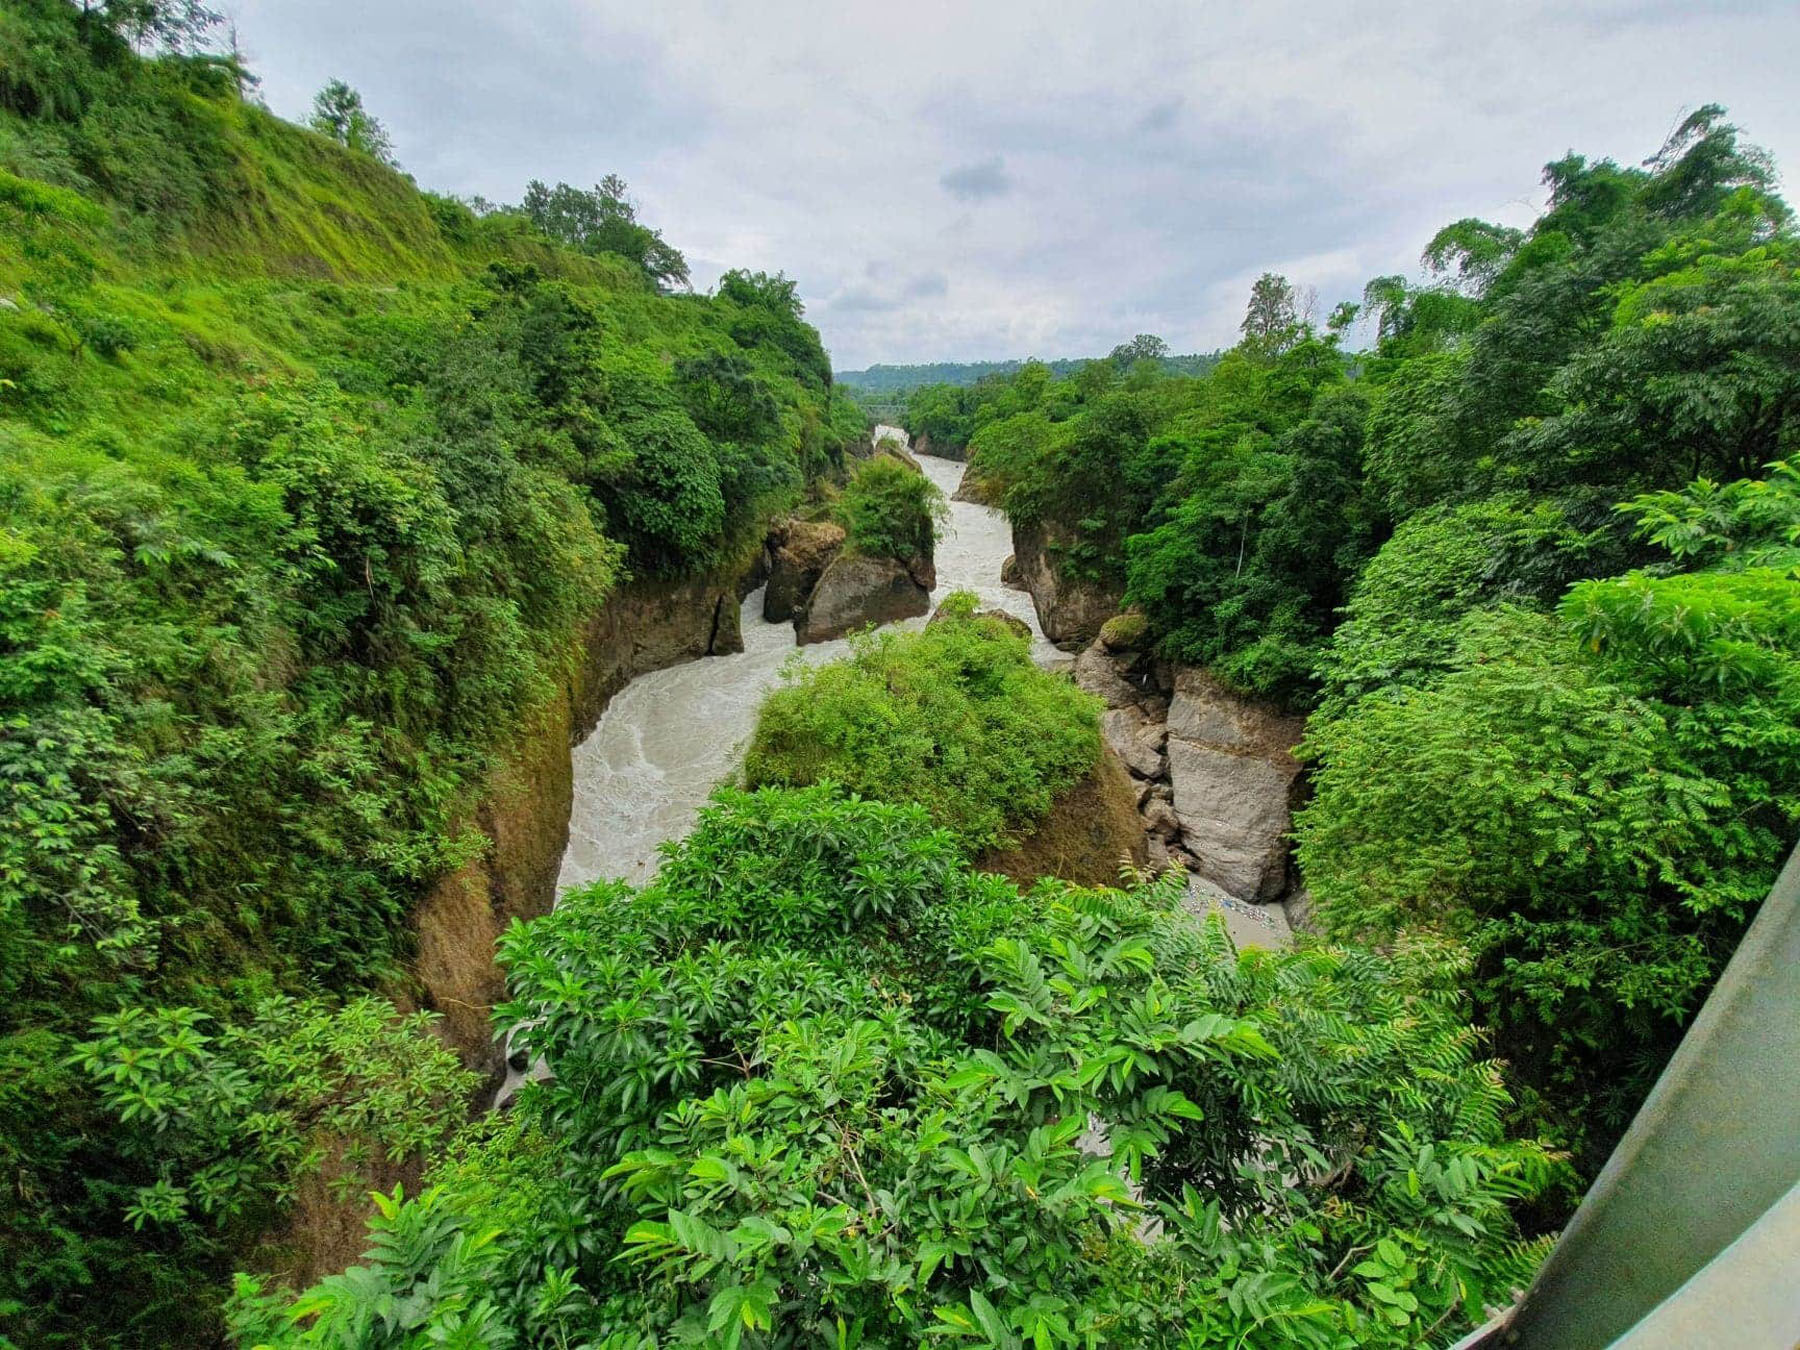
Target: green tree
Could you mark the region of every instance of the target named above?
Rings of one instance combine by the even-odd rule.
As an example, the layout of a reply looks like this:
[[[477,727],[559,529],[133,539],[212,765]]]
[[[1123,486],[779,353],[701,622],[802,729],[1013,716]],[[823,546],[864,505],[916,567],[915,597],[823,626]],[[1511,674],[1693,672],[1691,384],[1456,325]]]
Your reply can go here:
[[[948,512],[941,492],[919,470],[895,456],[879,454],[857,467],[833,509],[846,529],[848,545],[866,556],[888,558],[908,564],[933,562],[937,531]]]
[[[390,139],[382,123],[365,109],[361,95],[341,79],[332,79],[315,96],[309,124],[312,128],[356,152],[367,155],[391,167],[398,167]]]
[[[1287,350],[1299,339],[1301,324],[1294,287],[1284,276],[1265,272],[1253,283],[1245,316],[1240,326],[1246,349],[1264,358],[1274,358]]]
[[[856,639],[847,661],[789,671],[789,680],[766,699],[747,750],[743,775],[750,785],[806,786],[830,780],[876,800],[923,805],[934,823],[951,831],[971,853],[1011,842],[1046,816],[1056,798],[1090,773],[1101,755],[1096,708],[1088,696],[1034,666],[1027,641],[991,619],[973,618],[974,596],[964,591],[946,598],[940,618],[918,634],[884,633]]]
[[[546,236],[584,252],[618,255],[638,265],[653,283],[664,290],[689,284],[689,272],[684,256],[664,240],[660,232],[640,222],[625,181],[611,173],[590,191],[559,182],[553,188],[536,179],[528,185],[520,208],[534,227]]]
[[[738,1347],[801,1340],[873,1345],[947,1338],[988,1345],[1166,1345],[1176,1327],[1184,1343],[1269,1349],[1297,1343],[1440,1347],[1526,1280],[1545,1244],[1519,1244],[1507,1206],[1552,1182],[1556,1166],[1539,1146],[1509,1140],[1498,1122],[1508,1099],[1453,993],[1459,958],[1439,946],[1407,942],[1387,954],[1235,952],[1217,919],[1201,924],[1179,909],[1178,883],[1096,892],[1047,883],[1025,897],[1003,879],[972,873],[920,809],[861,801],[824,786],[799,791],[721,792],[644,892],[609,883],[571,893],[553,914],[505,938],[514,998],[504,1012],[556,1076],[520,1108],[538,1121],[413,1203],[385,1205],[369,1262],[301,1297],[284,1326],[247,1283],[242,1326],[276,1345],[415,1344],[399,1337],[467,1325],[479,1345],[552,1321],[558,1337],[624,1349],[684,1336]],[[1153,1217],[1164,1236],[1147,1245],[1140,1224]]]
[[[1154,335],[1139,334],[1130,341],[1116,346],[1107,358],[1122,371],[1128,371],[1140,361],[1160,362],[1170,354],[1169,345],[1162,339]]]

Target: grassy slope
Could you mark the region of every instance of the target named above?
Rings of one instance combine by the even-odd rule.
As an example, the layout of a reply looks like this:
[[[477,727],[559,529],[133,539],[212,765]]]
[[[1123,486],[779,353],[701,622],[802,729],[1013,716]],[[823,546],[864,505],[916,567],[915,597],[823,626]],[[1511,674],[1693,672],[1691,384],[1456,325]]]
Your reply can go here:
[[[216,1283],[252,1232],[133,1232],[120,1218],[132,1186],[154,1176],[130,1134],[99,1112],[90,1087],[63,1062],[92,1015],[130,1003],[197,1002],[224,1019],[269,989],[352,989],[396,977],[407,898],[458,860],[463,843],[441,837],[490,755],[542,689],[541,674],[565,652],[574,608],[593,606],[622,573],[603,508],[564,478],[536,408],[507,408],[485,458],[436,464],[430,450],[458,425],[430,421],[440,354],[479,327],[489,265],[524,266],[563,284],[594,332],[584,357],[597,388],[641,390],[664,407],[671,363],[684,355],[745,359],[776,401],[775,438],[799,460],[861,430],[846,400],[832,403],[777,345],[734,340],[732,305],[653,293],[633,264],[556,247],[506,219],[479,220],[402,176],[166,64],[121,60],[62,83],[87,90],[76,114],[19,93],[20,15],[62,23],[68,7],[45,2],[0,16],[0,1164],[29,1202],[0,1215],[0,1344],[187,1344],[206,1335]],[[319,592],[352,568],[368,571],[371,609],[384,555],[400,579],[384,612],[342,618],[345,597]],[[129,906],[148,932],[123,957],[92,941]],[[357,559],[329,557],[310,536],[336,524],[374,540]],[[66,934],[58,897],[93,892],[86,933]],[[512,474],[444,505],[456,474]],[[506,552],[515,534],[552,531],[539,554]],[[496,544],[468,523],[472,503],[490,514]],[[541,556],[559,590],[539,604]]]

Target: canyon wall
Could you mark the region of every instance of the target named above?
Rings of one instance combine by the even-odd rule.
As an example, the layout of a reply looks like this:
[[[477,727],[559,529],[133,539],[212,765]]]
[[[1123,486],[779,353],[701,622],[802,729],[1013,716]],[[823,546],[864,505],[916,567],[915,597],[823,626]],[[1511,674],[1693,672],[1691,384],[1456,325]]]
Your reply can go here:
[[[482,856],[438,880],[423,896],[410,918],[417,942],[414,965],[420,1005],[442,1014],[441,1033],[471,1067],[492,1076],[502,1068],[489,1021],[492,1006],[504,997],[504,981],[494,958],[494,942],[514,918],[527,919],[546,913],[554,902],[559,866],[567,843],[573,788],[570,749],[593,729],[609,700],[636,676],[708,655],[740,651],[740,575],[721,573],[674,581],[637,581],[620,588],[587,626],[561,688],[522,725],[512,746],[501,756],[465,826],[477,828],[489,841]]]

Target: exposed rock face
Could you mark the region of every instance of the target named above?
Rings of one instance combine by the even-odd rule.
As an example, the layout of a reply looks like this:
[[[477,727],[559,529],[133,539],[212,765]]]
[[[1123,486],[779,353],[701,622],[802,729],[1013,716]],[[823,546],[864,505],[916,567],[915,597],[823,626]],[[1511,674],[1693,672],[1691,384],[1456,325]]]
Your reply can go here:
[[[1084,649],[1076,658],[1073,669],[1073,676],[1077,686],[1099,698],[1108,710],[1136,709],[1144,691],[1129,678],[1122,663],[1115,662],[1096,645]]]
[[[1118,609],[1122,598],[1119,589],[1096,582],[1064,577],[1060,567],[1061,545],[1067,541],[1067,534],[1058,525],[1023,526],[1013,525],[1014,554],[1023,587],[1031,594],[1044,634],[1053,644],[1073,652],[1092,642],[1102,626]]]
[[[1168,770],[1164,749],[1168,734],[1163,724],[1151,721],[1135,706],[1111,707],[1102,714],[1101,724],[1103,735],[1109,745],[1135,776],[1147,780],[1163,778]],[[1077,663],[1078,680],[1080,669]]]
[[[922,433],[912,439],[912,448],[917,454],[933,456],[957,462],[965,461],[967,454],[967,448],[948,444],[940,445],[931,440],[928,435]]]
[[[1078,685],[1104,702],[1100,726],[1107,745],[1129,771],[1151,867],[1181,865],[1200,881],[1243,902],[1264,903],[1281,899],[1289,889],[1288,835],[1301,772],[1291,753],[1303,730],[1303,719],[1283,716],[1270,707],[1232,692],[1201,670],[1168,667],[1144,650],[1145,628],[1136,615],[1124,614],[1106,622],[1099,637],[1078,655],[1072,673]]]
[[[1010,553],[1003,562],[1001,567],[1000,578],[1003,585],[1016,590],[1024,590],[1025,586],[1020,571],[1016,556]]]
[[[974,612],[972,618],[979,620],[991,620],[997,622],[1019,636],[1029,640],[1031,636],[1029,625],[1015,616],[998,609],[982,609]],[[941,601],[928,622],[927,627],[934,626],[946,620]]]
[[[833,523],[790,520],[771,533],[769,579],[764,593],[763,618],[770,622],[789,622],[805,603],[826,568],[841,548],[846,537],[843,528]]]
[[[1266,706],[1233,693],[1199,669],[1178,670],[1167,722],[1167,751],[1175,812],[1181,820],[1183,845],[1196,858],[1200,875],[1239,899],[1263,902],[1280,898],[1287,888],[1287,835],[1291,827],[1291,802],[1301,768],[1291,754],[1303,731],[1303,719],[1283,716]]]
[[[972,465],[964,474],[951,500],[999,508],[1004,494],[999,486],[981,477]]]
[[[918,582],[906,565],[892,560],[840,553],[825,569],[802,612],[795,616],[796,639],[800,645],[832,640],[870,624],[881,624],[926,614],[930,607],[929,589]]]
[[[1117,885],[1125,860],[1142,867],[1148,858],[1147,840],[1134,804],[1131,780],[1111,752],[1103,747],[1101,761],[1085,780],[1061,794],[1037,829],[1009,849],[989,851],[974,861],[978,869],[1002,874],[1027,887],[1041,876],[1052,876],[1084,885]]]
[[[1308,890],[1303,887],[1292,891],[1283,902],[1283,909],[1292,931],[1310,933],[1322,933],[1324,929],[1317,916],[1315,906]]]

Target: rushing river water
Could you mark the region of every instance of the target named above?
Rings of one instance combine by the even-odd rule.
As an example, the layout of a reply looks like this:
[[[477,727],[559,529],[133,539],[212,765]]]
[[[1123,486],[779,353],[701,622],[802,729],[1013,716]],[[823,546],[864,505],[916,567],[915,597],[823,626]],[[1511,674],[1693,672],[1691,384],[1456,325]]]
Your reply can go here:
[[[848,652],[845,640],[796,648],[792,624],[764,622],[760,589],[745,600],[742,613],[743,653],[702,659],[636,678],[610,702],[593,733],[573,751],[574,795],[569,844],[560,869],[559,890],[608,877],[643,882],[658,866],[658,844],[687,834],[712,787],[737,768],[764,695],[780,683],[782,666],[792,659],[822,664]],[[936,551],[937,586],[933,603],[954,590],[976,591],[984,607],[1000,608],[1026,621],[1033,630],[1035,655],[1046,662],[1060,655],[1042,636],[1029,595],[1001,586],[1000,570],[1011,549],[1009,528],[998,510],[954,501]],[[959,485],[964,465],[937,457],[919,456],[924,472],[949,497]],[[875,435],[905,441],[904,432],[880,426]],[[923,618],[899,626],[917,629]]]

